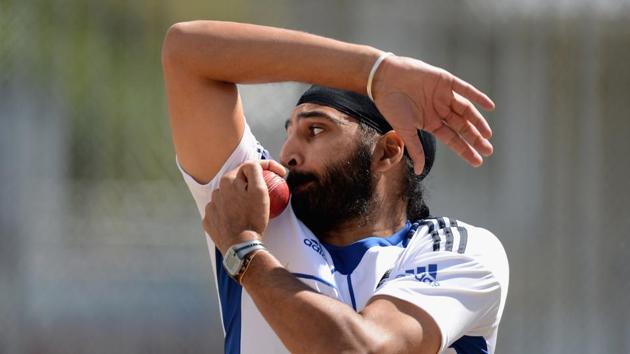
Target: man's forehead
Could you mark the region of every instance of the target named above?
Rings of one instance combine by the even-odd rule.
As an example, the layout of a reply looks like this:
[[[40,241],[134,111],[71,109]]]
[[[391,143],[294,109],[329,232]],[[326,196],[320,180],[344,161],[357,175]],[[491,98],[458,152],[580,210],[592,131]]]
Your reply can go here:
[[[338,124],[344,125],[349,123],[353,123],[357,124],[359,121],[331,107],[312,103],[304,103],[295,107],[292,112],[290,117],[287,121],[287,125],[294,121],[304,118],[326,118],[332,120]]]

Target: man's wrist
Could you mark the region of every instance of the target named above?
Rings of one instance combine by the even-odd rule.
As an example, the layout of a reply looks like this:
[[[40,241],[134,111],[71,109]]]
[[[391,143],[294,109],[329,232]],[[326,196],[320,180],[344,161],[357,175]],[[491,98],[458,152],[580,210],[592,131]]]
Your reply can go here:
[[[255,273],[254,267],[260,266],[259,262],[264,262],[263,258],[267,256],[272,256],[268,249],[261,249],[253,252],[249,255],[249,259],[247,267],[243,272],[240,277],[239,282],[244,288],[247,281],[248,274]]]
[[[237,244],[249,241],[258,240],[262,241],[262,236],[258,233],[254,231],[250,230],[246,230],[241,232],[234,237],[230,239],[230,243],[225,244],[219,248],[223,257],[229,248]]]
[[[246,271],[250,263],[257,251],[266,249],[265,245],[258,239],[253,239],[235,244],[229,247],[223,256],[222,265],[227,274],[240,284],[242,276]]]
[[[246,255],[241,271],[235,276],[235,280],[242,286],[243,286],[243,279],[248,270],[255,258],[257,256],[262,252],[268,252],[266,248],[260,248],[262,249],[257,249]]]
[[[381,65],[386,58],[395,54],[388,52],[382,52],[379,56],[374,62],[370,70],[368,77],[366,88],[367,94],[370,99],[374,101],[373,89],[375,76]]]
[[[378,94],[382,92],[382,88],[385,82],[384,78],[388,69],[391,64],[392,60],[397,55],[392,54],[390,55],[384,56],[374,73],[371,84],[371,89],[372,97],[370,97],[374,103],[375,98],[380,96]],[[387,54],[386,52],[381,55]]]

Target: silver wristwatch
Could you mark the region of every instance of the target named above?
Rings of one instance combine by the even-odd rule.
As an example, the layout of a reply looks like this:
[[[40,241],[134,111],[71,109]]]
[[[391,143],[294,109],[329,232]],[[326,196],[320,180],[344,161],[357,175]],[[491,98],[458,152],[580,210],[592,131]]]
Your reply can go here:
[[[231,277],[240,284],[243,275],[251,259],[252,252],[266,248],[260,240],[252,240],[236,244],[231,246],[226,252],[223,259],[223,266],[230,277]]]

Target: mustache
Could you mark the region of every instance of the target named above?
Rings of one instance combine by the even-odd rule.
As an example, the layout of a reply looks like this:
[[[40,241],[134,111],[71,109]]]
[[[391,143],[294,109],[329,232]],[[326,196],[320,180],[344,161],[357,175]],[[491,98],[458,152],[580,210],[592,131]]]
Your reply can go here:
[[[286,179],[286,181],[291,191],[298,186],[311,181],[317,182],[319,180],[318,176],[312,173],[306,173],[294,171],[290,171]]]

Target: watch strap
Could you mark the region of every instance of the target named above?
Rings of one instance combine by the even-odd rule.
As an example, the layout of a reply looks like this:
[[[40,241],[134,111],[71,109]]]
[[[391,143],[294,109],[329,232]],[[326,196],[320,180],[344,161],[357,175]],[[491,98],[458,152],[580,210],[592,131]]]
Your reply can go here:
[[[253,252],[253,251],[258,249],[265,248],[264,244],[259,240],[250,240],[252,241],[248,241],[234,245],[231,247],[240,259],[244,259],[244,258],[248,253]]]
[[[266,249],[265,245],[258,239],[254,239],[233,245],[229,247],[224,256],[223,261],[223,265],[228,275],[239,283],[251,259],[250,255],[252,255],[256,250]]]
[[[241,286],[242,284],[242,280],[251,263],[255,257],[259,254],[258,250],[262,250],[264,251],[268,250],[264,247],[260,248],[258,248],[254,251],[251,252],[246,255],[242,266],[239,272],[234,278]]]

